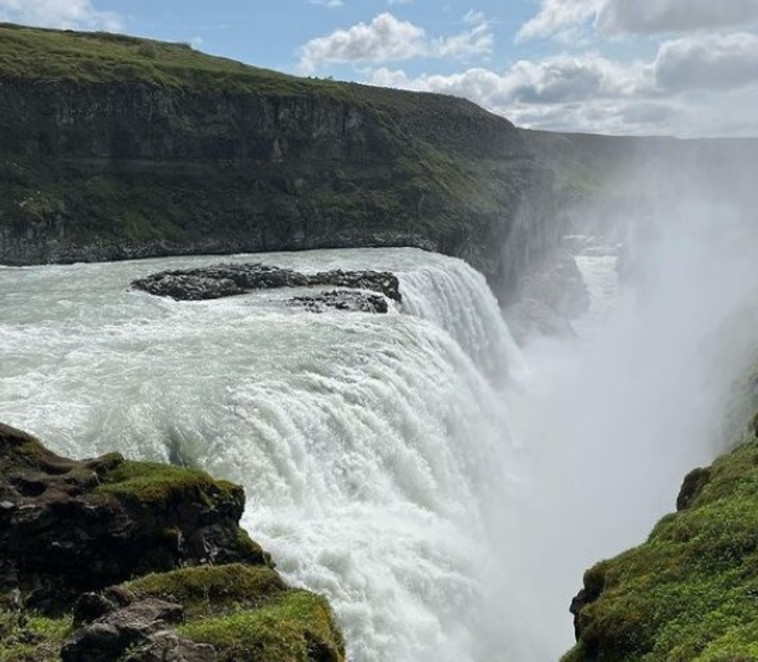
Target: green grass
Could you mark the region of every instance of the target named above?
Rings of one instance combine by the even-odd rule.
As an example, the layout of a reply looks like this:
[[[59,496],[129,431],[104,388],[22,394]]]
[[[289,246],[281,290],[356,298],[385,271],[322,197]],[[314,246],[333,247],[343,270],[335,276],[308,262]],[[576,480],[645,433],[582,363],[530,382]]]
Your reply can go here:
[[[291,590],[260,609],[236,611],[219,617],[204,619],[189,623],[179,628],[180,633],[197,642],[212,644],[217,648],[220,662],[232,662],[240,660],[253,659],[257,662],[306,662],[310,660],[339,661],[344,660],[344,644],[327,602],[323,597],[305,591]]]
[[[250,566],[238,564],[215,566],[200,566],[181,569],[165,573],[150,574],[127,583],[123,586],[140,598],[153,597],[183,604],[187,618],[191,620],[236,609],[248,609],[257,607],[283,592],[287,587],[275,571],[265,566]]]
[[[0,23],[0,73],[9,78],[64,80],[85,83],[114,82],[139,82],[151,85],[233,90],[243,90],[253,86],[260,91],[281,94],[301,94],[310,91],[316,82],[244,65],[229,59],[205,55],[194,50],[189,45],[163,42],[101,32],[89,33],[31,28]],[[319,87],[323,88],[329,84],[319,80]]]
[[[59,618],[47,618],[32,614],[25,616],[20,622],[18,615],[4,610],[0,610],[0,662],[51,662],[60,660],[60,648],[64,641],[72,633],[72,620],[70,616]]]
[[[222,502],[238,502],[240,510],[244,504],[244,494],[242,488],[227,481],[214,479],[204,471],[176,467],[160,463],[140,462],[126,460],[103,474],[101,478],[101,485],[97,488],[98,492],[115,496],[133,504],[168,504],[185,500],[201,502],[208,506]]]
[[[758,442],[751,441],[717,460],[711,467],[709,479],[694,496],[689,509],[667,516],[658,523],[647,542],[611,560],[601,562],[585,574],[585,589],[597,598],[582,610],[583,628],[581,642],[563,658],[563,662],[577,662],[590,659],[605,662],[732,662],[758,659]]]

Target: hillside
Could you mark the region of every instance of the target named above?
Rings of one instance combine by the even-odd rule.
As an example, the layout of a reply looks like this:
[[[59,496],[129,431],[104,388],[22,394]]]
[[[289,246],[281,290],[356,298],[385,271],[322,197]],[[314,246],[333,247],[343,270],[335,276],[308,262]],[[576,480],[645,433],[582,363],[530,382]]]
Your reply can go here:
[[[535,163],[519,131],[511,123],[461,99],[293,77],[194,52],[189,46],[108,34],[33,29],[5,24],[0,27],[0,264],[19,264],[113,259],[179,253],[252,251],[346,246],[417,245],[464,257],[481,270],[498,286],[526,256],[523,252],[505,259],[501,249],[509,236],[540,225],[548,235],[555,210],[543,192],[551,187],[551,172]]]

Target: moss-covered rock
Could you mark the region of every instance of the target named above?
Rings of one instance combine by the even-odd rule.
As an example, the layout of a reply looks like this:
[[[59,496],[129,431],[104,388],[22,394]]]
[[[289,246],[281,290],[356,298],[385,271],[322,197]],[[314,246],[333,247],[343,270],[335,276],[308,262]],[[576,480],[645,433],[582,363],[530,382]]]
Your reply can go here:
[[[753,438],[730,453],[721,457],[709,468],[693,471],[685,481],[678,501],[680,512],[663,517],[645,543],[612,559],[601,562],[584,575],[584,588],[572,604],[578,645],[563,657],[563,662],[597,661],[602,662],[733,662],[758,659],[758,442]]]
[[[236,610],[223,615],[195,621],[180,627],[179,631],[191,640],[213,645],[217,652],[219,662],[235,662],[242,659],[254,659],[258,662],[342,662],[344,658],[344,644],[339,630],[336,626],[328,604],[324,598],[306,591],[290,590],[256,610]]]
[[[79,462],[51,454],[35,437],[0,424],[0,662],[93,662],[97,661],[148,662],[164,658],[197,662],[230,662],[240,660],[310,662],[344,662],[344,643],[326,599],[307,591],[289,588],[275,571],[268,555],[237,525],[244,506],[244,493],[238,485],[213,479],[204,472],[156,464],[127,461],[117,453]]]
[[[169,570],[185,565],[242,562],[263,565],[271,563],[267,555],[237,526],[245,505],[242,487],[213,479],[203,472],[154,464],[128,461],[116,453],[92,460],[74,461],[54,455],[32,436],[0,424],[0,594],[18,588],[26,605],[52,614],[68,606],[78,593],[100,589],[146,572]]]
[[[131,592],[138,598],[153,597],[182,604],[189,620],[237,610],[255,608],[269,601],[288,588],[276,571],[266,566],[253,566],[238,564],[217,566],[201,566],[181,569],[165,573],[153,573],[124,584],[123,588]]]

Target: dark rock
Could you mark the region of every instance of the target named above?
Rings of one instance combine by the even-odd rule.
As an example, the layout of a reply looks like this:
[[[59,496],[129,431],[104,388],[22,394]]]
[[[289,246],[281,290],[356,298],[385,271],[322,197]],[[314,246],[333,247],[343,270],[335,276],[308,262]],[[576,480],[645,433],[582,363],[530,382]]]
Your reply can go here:
[[[383,296],[354,291],[336,290],[315,295],[294,297],[288,301],[288,306],[301,307],[310,312],[319,313],[323,312],[328,308],[352,312],[387,313],[389,309],[388,302]]]
[[[242,487],[212,480],[207,474],[126,461],[115,453],[91,460],[77,461],[56,456],[27,434],[0,424],[0,493],[5,504],[0,510],[0,595],[19,589],[26,607],[52,614],[69,608],[78,594],[100,590],[138,574],[212,562],[243,562],[270,565],[270,558],[237,526],[245,505]],[[83,622],[109,606],[93,598],[82,599],[79,616]],[[114,593],[105,598],[120,607],[129,599]],[[152,482],[133,478],[153,478]]]
[[[131,652],[124,658],[124,662],[216,662],[217,656],[214,647],[208,644],[200,644],[181,638],[171,631],[161,631],[149,636],[147,642]]]
[[[105,597],[99,593],[91,592],[81,594],[74,604],[73,615],[73,622],[75,627],[90,623],[117,609],[118,605]]]
[[[677,497],[676,506],[678,511],[689,509],[696,499],[710,480],[711,476],[711,471],[707,468],[696,468],[686,475]]]
[[[165,630],[169,625],[182,623],[184,610],[180,605],[153,598],[145,599],[109,613],[76,631],[64,645],[61,651],[62,662],[109,662],[118,658],[128,649],[135,646],[150,645],[151,639],[155,634]]]
[[[204,300],[236,295],[255,290],[288,287],[321,286],[325,285],[345,288],[369,290],[378,292],[395,301],[401,302],[397,276],[389,272],[334,270],[312,274],[304,274],[291,270],[255,263],[242,264],[222,264],[196,269],[163,271],[132,282],[131,287],[154,295],[171,297],[177,300]]]

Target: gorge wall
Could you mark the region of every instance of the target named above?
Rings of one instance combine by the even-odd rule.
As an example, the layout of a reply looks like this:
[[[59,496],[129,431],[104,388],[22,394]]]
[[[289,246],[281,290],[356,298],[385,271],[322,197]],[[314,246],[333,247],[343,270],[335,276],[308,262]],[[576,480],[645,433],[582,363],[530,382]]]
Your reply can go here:
[[[199,54],[186,47],[111,35],[48,31],[4,25],[0,30],[0,159],[0,262],[9,265],[118,259],[159,255],[303,249],[323,247],[414,245],[466,258],[495,284],[505,284],[530,251],[555,241],[551,196],[552,173],[534,160],[520,131],[507,121],[460,99],[290,77]],[[530,237],[507,260],[502,247],[529,225]]]
[[[463,99],[294,77],[195,52],[189,47],[118,35],[34,29],[2,23],[0,39],[0,263],[11,265],[108,260],[177,254],[246,252],[318,248],[412,245],[463,258],[486,275],[494,292],[504,301],[517,290],[521,274],[558,244],[570,220],[590,215],[603,221],[602,207],[643,209],[641,188],[625,173],[645,159],[648,174],[683,175],[694,166],[708,185],[711,167],[758,154],[755,143],[622,138],[527,132]]]

